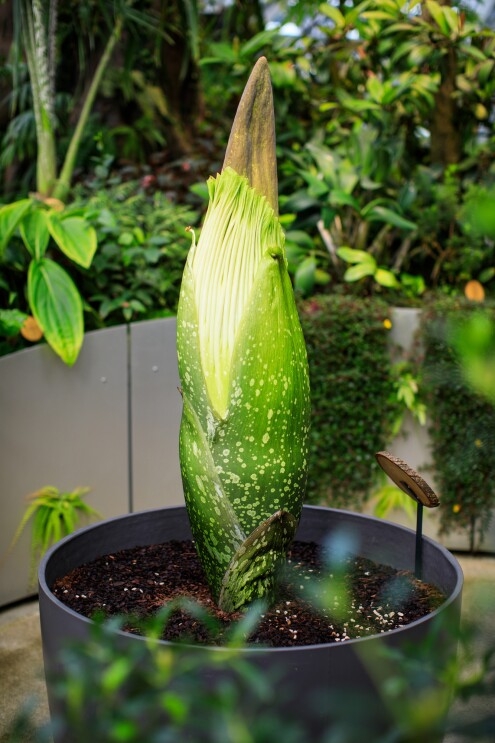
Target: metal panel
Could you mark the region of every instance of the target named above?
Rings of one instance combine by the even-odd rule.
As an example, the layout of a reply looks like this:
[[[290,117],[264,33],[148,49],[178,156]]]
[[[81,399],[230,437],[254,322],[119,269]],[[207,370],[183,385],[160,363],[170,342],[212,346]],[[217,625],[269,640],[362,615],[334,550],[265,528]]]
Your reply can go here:
[[[131,325],[131,430],[133,511],[137,511],[165,506],[184,505],[178,453],[178,442],[182,404],[178,389],[179,383],[176,349],[176,318],[165,318]]]
[[[89,333],[85,337],[84,346],[74,367],[67,368],[47,346],[40,346],[0,358],[0,556],[4,554],[26,507],[25,496],[45,485],[53,485],[62,490],[71,490],[81,485],[92,488],[87,501],[106,517],[127,513],[129,504],[128,471],[128,399],[127,328],[122,326]],[[0,605],[20,599],[33,592],[29,585],[29,544],[27,536],[0,565]]]

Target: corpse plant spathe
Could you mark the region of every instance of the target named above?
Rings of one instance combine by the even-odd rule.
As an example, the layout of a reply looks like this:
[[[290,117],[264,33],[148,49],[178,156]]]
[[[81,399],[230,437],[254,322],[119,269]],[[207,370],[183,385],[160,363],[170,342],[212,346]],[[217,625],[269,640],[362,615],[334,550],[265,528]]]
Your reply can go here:
[[[231,611],[273,592],[276,575],[296,530],[301,511],[307,472],[307,441],[310,407],[309,380],[306,351],[286,264],[283,233],[278,220],[273,98],[267,60],[259,59],[248,81],[233,125],[222,172],[208,181],[210,202],[198,243],[193,242],[184,272],[178,312],[178,357],[183,399],[183,412],[180,436],[180,458],[186,504],[196,546],[215,600],[224,611]]]

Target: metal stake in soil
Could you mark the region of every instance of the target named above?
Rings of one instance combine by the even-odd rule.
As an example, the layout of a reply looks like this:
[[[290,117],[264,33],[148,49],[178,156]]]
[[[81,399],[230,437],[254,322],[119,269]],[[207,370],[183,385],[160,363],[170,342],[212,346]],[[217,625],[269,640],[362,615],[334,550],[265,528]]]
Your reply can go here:
[[[420,475],[402,460],[385,451],[376,454],[376,458],[380,466],[390,478],[399,488],[413,499],[417,505],[415,553],[415,575],[418,579],[422,579],[423,569],[423,510],[424,506],[431,508],[439,506],[439,500],[436,494]]]

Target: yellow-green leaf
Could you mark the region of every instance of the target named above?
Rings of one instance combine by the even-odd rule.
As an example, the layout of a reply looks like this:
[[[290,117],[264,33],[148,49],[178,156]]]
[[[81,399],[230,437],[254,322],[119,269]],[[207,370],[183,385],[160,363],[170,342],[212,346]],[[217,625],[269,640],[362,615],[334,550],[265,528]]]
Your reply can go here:
[[[31,256],[37,259],[42,258],[45,252],[50,238],[50,234],[48,229],[46,211],[42,208],[38,208],[25,215],[22,220],[19,226],[22,239]]]
[[[84,332],[82,302],[78,291],[69,275],[58,264],[47,258],[31,261],[28,273],[28,299],[34,317],[44,333],[46,340],[52,348],[68,366],[72,366],[76,360],[82,345]]]
[[[87,268],[91,265],[92,260],[97,247],[97,237],[94,229],[84,218],[75,216],[71,217],[64,217],[55,212],[51,212],[48,219],[48,228],[54,240],[65,255],[82,267]]]
[[[1,255],[8,241],[23,218],[31,207],[32,203],[31,199],[24,199],[4,206],[0,208],[0,255]]]

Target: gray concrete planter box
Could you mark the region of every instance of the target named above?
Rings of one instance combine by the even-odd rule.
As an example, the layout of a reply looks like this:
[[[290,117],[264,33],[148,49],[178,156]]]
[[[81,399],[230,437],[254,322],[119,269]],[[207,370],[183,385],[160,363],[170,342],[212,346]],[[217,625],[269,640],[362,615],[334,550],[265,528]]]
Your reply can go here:
[[[46,485],[53,485],[64,491],[87,485],[92,489],[86,500],[106,518],[155,507],[183,504],[178,451],[178,435],[182,405],[178,385],[175,317],[104,329],[86,334],[83,348],[73,369],[66,367],[47,346],[38,346],[0,358],[0,409],[2,413],[0,436],[0,557],[4,554],[26,507],[26,496]],[[0,566],[0,607],[35,593],[36,585],[30,585],[29,533],[27,529],[20,542]]]
[[[276,711],[281,715],[293,714],[295,707],[310,739],[316,739],[334,720],[330,705],[341,695],[353,704],[371,701],[369,719],[365,717],[366,734],[371,740],[374,732],[396,726],[397,720],[377,689],[377,680],[383,671],[379,661],[384,648],[418,647],[418,643],[435,637],[434,648],[439,652],[440,663],[447,665],[456,651],[463,579],[461,570],[456,560],[446,549],[426,538],[424,544],[424,579],[440,588],[446,595],[445,602],[431,614],[404,627],[374,636],[338,643],[286,648],[245,648],[242,653],[259,668],[276,674],[280,698],[290,700]],[[64,702],[54,696],[50,680],[60,669],[60,654],[68,642],[87,639],[92,621],[67,608],[49,590],[55,580],[79,565],[111,552],[135,546],[158,543],[173,539],[189,539],[191,535],[185,507],[138,513],[106,521],[84,529],[55,545],[42,560],[39,571],[40,612],[44,659],[52,718],[64,720]],[[414,569],[415,533],[387,522],[350,512],[305,506],[296,538],[322,544],[340,534],[350,535],[356,554],[402,569]],[[118,631],[123,654],[130,643],[143,643],[142,637]],[[70,743],[74,738],[67,726],[57,734],[55,743]],[[187,646],[184,652],[221,653],[226,649]],[[408,681],[408,664],[399,666],[399,674]],[[440,742],[442,734],[427,740]]]

